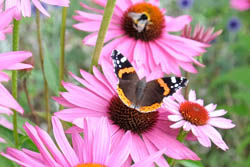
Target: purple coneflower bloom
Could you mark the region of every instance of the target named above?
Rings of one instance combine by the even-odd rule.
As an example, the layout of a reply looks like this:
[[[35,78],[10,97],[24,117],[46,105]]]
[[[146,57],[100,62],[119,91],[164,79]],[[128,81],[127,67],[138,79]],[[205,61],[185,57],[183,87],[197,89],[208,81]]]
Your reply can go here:
[[[166,107],[172,114],[168,116],[169,120],[176,122],[169,127],[176,129],[183,127],[184,131],[191,131],[197,138],[201,145],[207,147],[211,147],[211,141],[224,151],[228,149],[228,147],[222,138],[220,134],[214,127],[225,129],[230,129],[235,126],[230,119],[228,119],[221,117],[227,113],[224,109],[216,110],[216,104],[211,104],[204,106],[204,103],[202,99],[196,99],[195,91],[191,90],[189,93],[188,101],[187,99],[186,101],[182,95],[177,93],[173,96],[165,99],[165,103],[167,107]]]

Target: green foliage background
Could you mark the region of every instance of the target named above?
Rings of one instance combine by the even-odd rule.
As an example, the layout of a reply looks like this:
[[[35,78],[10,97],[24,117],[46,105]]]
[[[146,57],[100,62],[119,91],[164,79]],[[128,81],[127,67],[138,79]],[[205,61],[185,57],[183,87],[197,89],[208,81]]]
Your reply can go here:
[[[228,0],[194,0],[194,4],[190,10],[182,10],[178,8],[175,0],[162,0],[161,4],[167,11],[167,15],[176,16],[184,14],[190,14],[193,18],[193,25],[199,23],[205,26],[214,26],[216,30],[223,29],[223,34],[216,39],[208,50],[203,56],[203,63],[207,66],[203,68],[199,68],[199,73],[195,75],[191,75],[190,84],[192,89],[196,90],[198,98],[203,98],[206,104],[210,103],[214,103],[218,104],[218,108],[225,108],[228,112],[227,117],[233,120],[236,125],[235,129],[220,131],[224,139],[231,149],[225,152],[217,148],[213,144],[212,148],[205,148],[197,143],[186,143],[202,158],[201,162],[182,161],[176,166],[197,167],[245,167],[250,166],[250,104],[250,11],[239,12],[230,8]],[[42,36],[45,58],[45,71],[48,79],[50,90],[50,96],[58,96],[58,65],[60,52],[59,48],[61,16],[61,8],[48,6],[48,9],[51,15],[51,18],[42,17],[41,23],[42,27]],[[35,14],[30,18],[26,18],[21,21],[20,50],[31,50],[35,59],[35,66],[30,74],[28,82],[28,87],[33,105],[40,118],[40,126],[46,126],[44,118],[43,83],[38,54],[38,46],[36,38]],[[68,11],[66,35],[66,70],[79,75],[79,69],[88,69],[93,48],[83,45],[81,41],[87,34],[72,28],[72,24],[76,23],[72,18],[75,10],[82,10],[79,4],[80,0],[72,0],[71,5]],[[33,144],[23,131],[22,126],[23,122],[32,119],[23,89],[21,80],[20,79],[19,96],[18,100],[25,110],[24,118],[19,117],[20,136],[23,143],[20,147],[26,147],[34,150]],[[227,22],[232,16],[236,16],[242,21],[242,26],[238,32],[232,33],[227,30]],[[7,146],[14,146],[13,142],[12,132],[0,126],[0,133],[8,142],[8,144],[0,144],[0,151],[4,150]],[[3,52],[11,50],[11,36],[8,40],[0,43],[0,51]],[[0,166],[9,167],[13,166],[11,162],[0,156]],[[50,101],[52,112],[58,111],[59,106],[51,99]],[[67,81],[74,82],[70,77],[65,77]],[[6,87],[10,86],[10,81]]]

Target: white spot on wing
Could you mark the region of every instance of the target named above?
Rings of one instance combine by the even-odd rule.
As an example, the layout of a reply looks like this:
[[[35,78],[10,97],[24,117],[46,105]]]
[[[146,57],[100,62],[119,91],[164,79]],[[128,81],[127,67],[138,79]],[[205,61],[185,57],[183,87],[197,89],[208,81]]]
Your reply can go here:
[[[176,78],[175,77],[171,77],[171,81],[172,83],[176,83]]]
[[[177,87],[180,85],[178,84],[173,85],[176,87]]]
[[[122,57],[121,60],[122,64],[123,63],[128,59],[126,57]]]

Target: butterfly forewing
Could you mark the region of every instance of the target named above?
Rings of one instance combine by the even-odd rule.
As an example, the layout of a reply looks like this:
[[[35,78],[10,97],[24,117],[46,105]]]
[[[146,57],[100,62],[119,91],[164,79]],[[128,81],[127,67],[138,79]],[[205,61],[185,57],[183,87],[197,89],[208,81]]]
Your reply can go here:
[[[116,50],[115,49],[112,53],[112,59],[116,76],[119,80],[117,86],[117,92],[119,97],[123,102],[123,103],[129,107],[130,107],[134,106],[135,102],[135,94],[137,82],[139,81],[139,79],[137,75],[135,70],[131,64],[127,59],[127,58],[122,55],[121,53]]]

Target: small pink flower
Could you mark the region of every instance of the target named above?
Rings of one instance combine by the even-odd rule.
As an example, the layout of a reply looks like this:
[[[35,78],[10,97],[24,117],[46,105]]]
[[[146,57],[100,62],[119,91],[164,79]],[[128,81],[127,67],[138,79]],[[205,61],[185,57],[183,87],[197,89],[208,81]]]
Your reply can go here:
[[[155,112],[145,113],[141,113],[134,109],[127,107],[119,98],[116,91],[117,83],[117,79],[114,74],[113,65],[105,61],[102,64],[102,69],[104,76],[95,66],[93,69],[94,76],[82,70],[80,72],[83,78],[78,77],[73,74],[71,74],[74,79],[81,83],[84,87],[77,86],[71,83],[62,82],[62,83],[67,92],[60,93],[61,97],[56,97],[55,100],[59,103],[68,108],[54,114],[64,121],[71,122],[82,128],[82,119],[89,117],[107,117],[109,125],[111,126],[111,134],[115,137],[112,146],[115,147],[117,142],[124,136],[126,132],[131,132],[132,139],[131,152],[131,157],[134,162],[137,162],[148,156],[153,152],[166,148],[165,154],[170,157],[177,159],[186,159],[199,160],[199,157],[193,152],[175,139],[176,135],[176,131],[172,131],[169,127],[169,122],[167,118],[168,113],[164,110],[160,109]],[[168,166],[166,160],[162,157],[157,160],[157,164],[160,166]]]
[[[56,145],[50,136],[43,130],[38,127],[34,127],[28,123],[24,124],[24,128],[28,135],[36,145],[39,151],[39,153],[31,151],[26,149],[22,149],[22,151],[16,149],[10,148],[7,149],[6,153],[0,153],[5,157],[16,162],[20,165],[24,167],[38,166],[41,167],[85,167],[89,166],[108,167],[121,167],[119,166],[128,167],[131,163],[131,159],[128,159],[130,151],[131,144],[131,135],[129,131],[116,143],[116,147],[112,149],[111,148],[112,139],[111,134],[111,130],[107,122],[107,118],[93,119],[89,118],[84,120],[84,140],[81,136],[77,130],[71,130],[72,142],[73,148],[69,143],[66,137],[62,126],[60,122],[56,117],[52,117],[53,131],[56,142]],[[150,166],[153,164],[154,160],[158,158],[162,155],[163,151],[161,151],[156,153],[150,157],[145,157],[144,161],[138,162],[131,166],[134,167],[139,167],[143,165]]]
[[[50,17],[49,13],[46,10],[42,5],[42,2],[46,4],[60,6],[68,7],[70,2],[69,0],[40,0],[42,1],[40,2],[39,0],[6,0],[5,3],[6,9],[10,8],[14,6],[17,7],[16,13],[15,14],[15,18],[18,20],[22,19],[21,18],[21,16],[28,17],[32,16],[31,15],[31,1],[35,7],[42,13],[46,16]]]
[[[195,91],[191,90],[189,93],[189,99],[185,100],[181,94],[177,93],[173,96],[165,99],[165,103],[166,107],[172,114],[168,116],[169,120],[176,122],[169,127],[176,129],[182,127],[186,131],[191,131],[197,138],[200,143],[201,144],[206,147],[211,147],[211,141],[224,151],[228,149],[228,147],[222,138],[220,134],[214,127],[225,129],[230,129],[235,126],[231,120],[221,117],[227,113],[224,109],[216,110],[216,104],[211,104],[204,106],[202,99],[196,99]]]
[[[6,141],[2,138],[0,136],[0,143],[6,143]]]
[[[250,1],[248,0],[231,0],[230,3],[232,8],[236,9],[241,11],[248,10],[250,9]]]
[[[12,25],[10,23],[12,22],[16,8],[14,7],[9,9],[5,11],[1,11],[1,2],[0,5],[0,40],[5,40],[5,34],[8,34],[12,32]]]
[[[202,66],[195,58],[195,57],[206,51],[203,49],[209,45],[207,45],[193,40],[170,34],[169,32],[177,32],[182,30],[185,26],[191,22],[191,17],[187,15],[180,16],[175,18],[169,16],[165,16],[165,10],[159,8],[159,0],[151,0],[147,1],[143,0],[120,0],[116,2],[113,15],[106,35],[105,42],[106,44],[102,50],[101,56],[99,60],[100,65],[105,58],[110,61],[110,55],[113,49],[119,49],[132,63],[134,60],[136,69],[144,69],[147,75],[157,68],[161,68],[162,71],[168,74],[172,73],[179,76],[181,75],[180,67],[189,72],[196,73],[197,71],[192,64],[193,63]],[[90,13],[83,11],[76,11],[77,15],[72,18],[80,22],[72,26],[75,28],[82,31],[86,31],[92,33],[83,39],[83,44],[94,46],[96,41],[102,18],[103,10],[92,8],[82,3],[81,4],[83,8],[91,10],[97,14]],[[107,0],[94,0],[92,1],[103,8],[106,4]]]
[[[28,58],[32,56],[33,55],[29,52],[25,51],[18,51],[14,52],[2,53],[0,55],[0,82],[8,81],[10,79],[8,75],[4,72],[1,71],[4,70],[17,70],[29,68],[32,68],[32,66],[27,64],[19,63],[21,62]],[[8,114],[8,115],[12,114],[12,113],[11,109],[15,109],[17,111],[21,113],[23,113],[23,109],[22,108],[11,95],[4,86],[0,83],[0,113]]]

